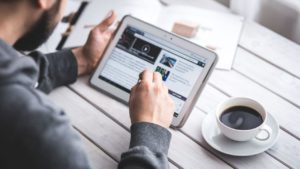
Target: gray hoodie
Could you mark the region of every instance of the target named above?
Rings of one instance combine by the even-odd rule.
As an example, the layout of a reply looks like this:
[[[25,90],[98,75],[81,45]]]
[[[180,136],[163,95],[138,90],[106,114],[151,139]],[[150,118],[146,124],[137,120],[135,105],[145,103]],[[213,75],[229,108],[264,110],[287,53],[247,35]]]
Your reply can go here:
[[[90,169],[91,167],[88,160],[81,141],[78,135],[72,127],[68,118],[63,110],[51,102],[45,94],[57,87],[75,82],[77,77],[77,63],[75,58],[70,50],[60,51],[61,52],[46,55],[36,52],[31,53],[30,57],[20,54],[9,45],[0,39],[0,146],[0,169],[17,169],[21,168],[36,169]],[[157,125],[146,123],[138,123],[131,126],[131,140],[128,152],[123,153],[119,166],[120,169],[168,168],[167,152],[169,147],[171,135],[167,130]]]

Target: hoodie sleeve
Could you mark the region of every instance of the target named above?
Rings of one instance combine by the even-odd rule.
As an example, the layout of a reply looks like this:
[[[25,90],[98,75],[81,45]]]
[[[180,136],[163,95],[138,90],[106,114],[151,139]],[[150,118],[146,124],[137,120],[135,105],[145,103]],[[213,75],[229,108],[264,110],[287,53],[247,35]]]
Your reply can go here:
[[[169,167],[168,159],[167,155],[171,138],[171,133],[166,129],[155,124],[149,123],[136,123],[131,126],[131,136],[130,147],[128,151],[122,154],[120,163],[119,164],[119,169],[168,169]]]
[[[37,88],[42,91],[46,93],[48,93],[52,91],[52,90],[56,88],[64,85],[68,85],[75,82],[77,78],[77,62],[75,57],[71,51],[72,50],[63,50],[58,52],[45,55],[39,52],[33,52],[28,55],[33,58],[36,62],[39,68],[39,77],[38,82],[36,85]]]

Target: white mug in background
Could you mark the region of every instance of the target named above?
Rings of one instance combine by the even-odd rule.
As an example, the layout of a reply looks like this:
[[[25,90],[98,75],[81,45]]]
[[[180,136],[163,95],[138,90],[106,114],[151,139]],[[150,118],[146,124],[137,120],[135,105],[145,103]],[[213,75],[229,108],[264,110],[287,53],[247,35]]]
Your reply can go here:
[[[216,113],[216,118],[218,126],[222,134],[223,134],[228,138],[235,141],[247,141],[252,139],[256,139],[260,141],[266,141],[270,138],[272,133],[272,129],[268,126],[267,127],[266,122],[268,117],[268,113],[265,110],[262,105],[257,102],[253,100],[248,98],[235,97],[227,100],[218,106]],[[237,129],[230,127],[225,124],[220,120],[221,116],[224,112],[230,108],[234,107],[238,107],[237,106],[247,107],[256,111],[257,111],[262,118],[262,123],[258,126],[254,128],[248,129]]]

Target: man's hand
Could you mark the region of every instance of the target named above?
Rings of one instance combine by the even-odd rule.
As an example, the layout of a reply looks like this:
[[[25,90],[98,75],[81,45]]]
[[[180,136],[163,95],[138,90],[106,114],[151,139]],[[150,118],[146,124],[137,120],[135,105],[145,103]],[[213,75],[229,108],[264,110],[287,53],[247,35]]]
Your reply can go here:
[[[82,75],[91,73],[93,71],[97,64],[99,60],[102,56],[106,47],[112,36],[113,32],[112,30],[109,30],[109,28],[114,22],[116,18],[116,15],[114,11],[110,11],[102,22],[94,28],[92,29],[90,33],[87,41],[84,46],[72,50],[76,58],[78,65],[78,75]]]
[[[168,128],[171,124],[174,111],[175,108],[174,103],[170,96],[168,94],[168,89],[162,82],[162,78],[160,74],[156,72],[148,71],[150,70],[145,70],[142,74],[141,72],[139,83],[132,88],[131,91],[129,103],[129,107],[130,115],[132,123],[143,122],[147,122],[157,124],[163,127]]]

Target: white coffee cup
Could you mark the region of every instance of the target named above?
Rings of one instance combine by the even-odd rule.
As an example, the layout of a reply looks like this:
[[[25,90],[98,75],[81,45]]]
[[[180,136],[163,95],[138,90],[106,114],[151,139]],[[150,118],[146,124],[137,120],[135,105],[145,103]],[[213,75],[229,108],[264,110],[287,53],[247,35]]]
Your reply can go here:
[[[221,132],[228,138],[232,140],[239,141],[247,141],[253,139],[255,139],[261,141],[266,141],[270,138],[272,133],[272,129],[268,126],[267,127],[266,122],[268,117],[268,113],[265,110],[262,105],[257,102],[253,100],[248,98],[235,97],[227,100],[218,106],[216,113],[216,118],[218,126]],[[261,116],[263,120],[263,122],[258,126],[254,128],[245,130],[243,129],[238,129],[232,128],[223,123],[220,119],[220,118],[223,112],[232,107],[236,107],[237,106],[241,106],[250,108],[256,110]]]

